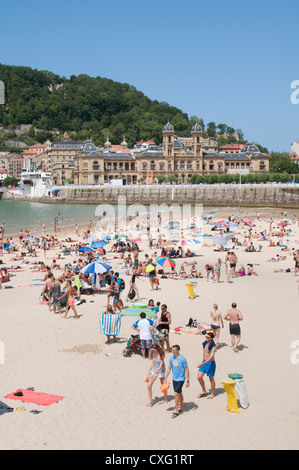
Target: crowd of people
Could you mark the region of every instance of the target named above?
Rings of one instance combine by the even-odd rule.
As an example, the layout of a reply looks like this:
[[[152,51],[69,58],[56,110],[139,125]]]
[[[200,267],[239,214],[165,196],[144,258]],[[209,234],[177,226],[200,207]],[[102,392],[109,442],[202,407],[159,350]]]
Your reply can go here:
[[[149,282],[150,291],[160,290],[160,279],[173,280],[182,280],[201,279],[218,284],[223,281],[223,267],[227,283],[241,277],[259,275],[249,255],[256,251],[253,240],[267,242],[269,246],[289,251],[295,263],[294,276],[299,273],[299,250],[289,247],[288,238],[293,234],[284,213],[284,218],[274,228],[274,221],[270,219],[269,230],[259,231],[253,222],[246,226],[243,219],[230,217],[228,224],[213,227],[214,232],[218,231],[220,236],[230,233],[230,221],[236,222],[237,230],[242,228],[243,232],[233,233],[231,240],[232,248],[227,249],[224,244],[218,249],[216,243],[202,243],[202,247],[213,246],[219,252],[213,261],[204,261],[201,266],[195,252],[186,247],[162,243],[161,232],[159,237],[160,243],[153,249],[152,237],[148,233],[149,247],[148,254],[140,249],[139,238],[115,240],[105,246],[82,253],[79,249],[90,246],[87,242],[90,238],[93,225],[91,220],[83,234],[82,241],[69,239],[59,240],[56,235],[43,234],[36,238],[27,230],[20,230],[17,241],[12,238],[4,238],[4,229],[0,243],[0,253],[13,254],[9,261],[18,261],[20,265],[27,265],[32,272],[43,273],[41,301],[49,306],[49,311],[67,318],[70,311],[74,314],[75,319],[80,319],[76,305],[82,300],[82,295],[104,291],[107,296],[105,313],[112,315],[123,312],[129,301],[140,302],[144,297],[142,283]],[[156,313],[155,318],[148,318],[144,311],[131,327],[139,334],[142,357],[150,359],[150,366],[146,376],[149,401],[148,406],[153,406],[153,387],[157,377],[164,392],[163,402],[167,404],[167,394],[168,378],[172,372],[175,401],[175,409],[171,417],[175,418],[184,411],[183,386],[189,387],[191,378],[187,359],[181,355],[179,345],[170,346],[170,330],[172,323],[172,317],[167,305],[150,299],[146,307]],[[234,301],[224,316],[215,303],[210,313],[210,328],[205,331],[205,340],[203,344],[203,360],[198,366],[197,378],[201,391],[198,397],[215,398],[216,351],[219,347],[220,333],[225,321],[229,321],[229,331],[233,351],[237,353],[240,345],[241,333],[240,323],[244,318]],[[95,262],[104,261],[110,256],[120,266],[115,269],[108,268],[104,273],[88,274],[84,273],[84,268]],[[0,286],[11,281],[11,274],[5,266],[0,271]],[[239,262],[235,249],[248,253],[247,264]],[[156,261],[160,258],[166,258],[173,261],[174,266],[165,268]],[[208,394],[204,379],[205,375],[210,379],[211,394]],[[107,334],[107,342],[117,342],[116,336]],[[33,260],[40,252],[44,252],[44,261]],[[276,261],[283,261],[288,254],[276,256]],[[66,256],[74,256],[73,262],[66,262]],[[53,250],[59,250],[58,254],[48,257]],[[57,217],[54,224],[58,231],[59,222]],[[162,231],[161,220],[158,220],[158,228]],[[76,224],[76,236],[79,237],[79,229]],[[165,356],[171,353],[167,365]],[[182,259],[178,268],[175,261]],[[156,251],[149,255],[151,249]],[[259,222],[259,214],[255,218]],[[210,218],[205,223],[210,224]],[[243,241],[239,240],[243,234]]]

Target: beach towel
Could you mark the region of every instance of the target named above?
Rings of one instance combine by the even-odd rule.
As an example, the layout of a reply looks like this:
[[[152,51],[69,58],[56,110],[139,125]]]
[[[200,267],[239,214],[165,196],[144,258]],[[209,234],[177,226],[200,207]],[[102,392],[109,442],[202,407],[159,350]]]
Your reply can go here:
[[[29,390],[19,389],[17,391],[8,395],[3,398],[7,399],[18,400],[27,403],[33,403],[38,405],[47,406],[51,405],[60,401],[64,399],[65,397],[53,395],[33,391]],[[22,393],[22,396],[19,396],[20,393]],[[15,395],[18,394],[17,396]]]
[[[0,401],[0,416],[3,416],[1,415],[11,412],[15,411],[10,407],[4,403]]]
[[[131,307],[133,308],[127,307],[129,308],[125,308],[122,312],[121,315],[126,316],[130,316],[139,317],[141,312],[142,312],[146,313],[146,317],[149,318],[157,318],[157,312],[154,311],[148,308],[137,308]]]
[[[73,287],[77,287],[77,288],[79,292],[82,286],[81,282],[78,275],[74,277],[76,278],[75,279],[73,283]]]
[[[118,336],[120,332],[121,322],[121,314],[113,314],[101,313],[103,314],[99,314],[100,328],[100,332],[105,335],[112,336]]]

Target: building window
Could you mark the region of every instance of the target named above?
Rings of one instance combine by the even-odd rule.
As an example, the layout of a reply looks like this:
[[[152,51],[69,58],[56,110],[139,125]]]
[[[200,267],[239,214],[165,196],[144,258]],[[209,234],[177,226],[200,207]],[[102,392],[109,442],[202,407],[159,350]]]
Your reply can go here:
[[[96,161],[94,161],[93,164],[93,170],[95,171],[99,170],[99,163]]]
[[[155,165],[154,161],[151,161],[150,169],[153,170],[155,170]]]

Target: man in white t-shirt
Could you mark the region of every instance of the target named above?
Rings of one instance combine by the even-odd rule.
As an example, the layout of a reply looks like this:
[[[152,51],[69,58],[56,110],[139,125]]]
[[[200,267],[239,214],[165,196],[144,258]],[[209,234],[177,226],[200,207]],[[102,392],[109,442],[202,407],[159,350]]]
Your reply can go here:
[[[152,320],[148,318],[146,318],[146,314],[142,311],[140,315],[140,320],[139,320],[132,325],[133,329],[139,332],[140,339],[141,343],[142,353],[143,358],[145,359],[146,348],[148,351],[148,358],[151,359],[151,350],[153,342],[152,336],[152,332],[156,325],[156,323]]]

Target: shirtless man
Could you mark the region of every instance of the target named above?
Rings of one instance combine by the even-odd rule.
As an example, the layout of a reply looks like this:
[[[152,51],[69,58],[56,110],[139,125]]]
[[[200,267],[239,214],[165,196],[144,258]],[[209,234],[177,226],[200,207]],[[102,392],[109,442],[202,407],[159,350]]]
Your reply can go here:
[[[220,329],[220,327],[224,328],[223,318],[221,313],[218,309],[218,305],[214,303],[213,308],[213,309],[210,313],[212,319],[211,326],[212,330],[213,328],[214,337],[215,335],[214,341],[217,347],[219,343]]]
[[[216,351],[217,347],[214,341],[213,342],[214,337],[214,333],[206,333],[206,340],[203,344],[203,359],[202,363],[198,365],[199,370],[198,373],[197,378],[202,389],[202,392],[198,396],[199,399],[207,395],[204,379],[203,378],[206,373],[210,380],[211,388],[211,395],[207,398],[213,399],[215,395],[215,380],[214,378],[216,369],[215,356]]]
[[[299,251],[298,249],[294,257],[295,265],[295,274],[293,275],[297,276],[297,274],[299,271]]]
[[[228,283],[230,279],[231,274],[233,278],[234,274],[235,275],[236,266],[238,259],[234,252],[230,252],[230,256],[229,254],[228,259],[230,266],[230,270],[228,276]]]
[[[231,337],[231,341],[233,349],[235,352],[239,352],[237,348],[239,344],[241,337],[241,331],[239,322],[243,320],[243,317],[241,313],[237,308],[237,305],[234,301],[232,304],[232,308],[228,311],[224,317],[224,320],[230,321],[229,328],[230,333]]]

